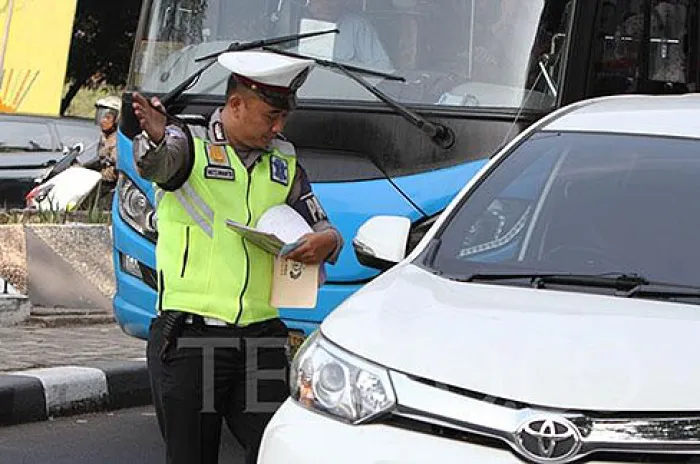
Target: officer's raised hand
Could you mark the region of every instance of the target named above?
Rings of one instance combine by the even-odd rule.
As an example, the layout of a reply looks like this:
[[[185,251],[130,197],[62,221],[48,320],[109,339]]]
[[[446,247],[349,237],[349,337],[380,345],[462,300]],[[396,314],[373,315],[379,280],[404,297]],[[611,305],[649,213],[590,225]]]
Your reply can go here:
[[[137,92],[132,93],[133,102],[132,105],[135,115],[139,121],[141,129],[145,131],[154,143],[159,143],[164,138],[167,119],[163,112],[163,107],[160,101],[155,97],[151,98],[150,104],[144,96]],[[160,111],[155,108],[160,108]]]
[[[337,236],[331,229],[325,231],[312,233],[304,235],[301,239],[303,243],[283,257],[306,264],[319,264],[325,260],[335,249],[337,245]]]

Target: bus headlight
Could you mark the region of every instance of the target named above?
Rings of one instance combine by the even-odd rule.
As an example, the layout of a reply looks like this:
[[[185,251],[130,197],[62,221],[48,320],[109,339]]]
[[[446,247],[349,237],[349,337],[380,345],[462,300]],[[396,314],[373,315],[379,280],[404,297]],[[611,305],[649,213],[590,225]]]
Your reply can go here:
[[[117,187],[118,197],[118,210],[121,218],[130,226],[139,233],[153,242],[157,240],[156,219],[155,210],[144,193],[128,177],[121,175],[119,179]]]
[[[391,410],[396,404],[395,395],[386,369],[355,356],[328,342],[317,331],[306,340],[295,357],[291,367],[290,376],[291,397],[304,407],[329,415],[344,422],[355,424],[367,422],[378,416]]]

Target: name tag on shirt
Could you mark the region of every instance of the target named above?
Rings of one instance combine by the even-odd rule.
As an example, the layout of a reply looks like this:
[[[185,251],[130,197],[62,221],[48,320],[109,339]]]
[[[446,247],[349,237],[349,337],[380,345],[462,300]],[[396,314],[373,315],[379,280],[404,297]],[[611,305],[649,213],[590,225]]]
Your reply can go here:
[[[205,178],[210,179],[214,179],[234,181],[235,179],[235,171],[231,168],[212,166],[207,166],[205,169]]]

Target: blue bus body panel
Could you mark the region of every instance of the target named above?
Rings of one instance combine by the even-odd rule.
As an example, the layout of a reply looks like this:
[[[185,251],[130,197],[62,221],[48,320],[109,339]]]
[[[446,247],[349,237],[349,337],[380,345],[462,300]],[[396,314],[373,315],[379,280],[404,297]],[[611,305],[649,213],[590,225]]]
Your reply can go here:
[[[360,225],[374,215],[402,215],[414,221],[420,219],[420,214],[386,179],[359,182],[315,183],[313,188],[332,222],[340,231],[344,238],[345,245],[335,265],[327,265],[328,281],[320,290],[316,309],[280,309],[281,315],[290,328],[310,332],[337,306],[366,282],[376,275],[377,271],[360,265],[353,251],[352,239]],[[119,217],[116,195],[113,207],[113,231],[114,261],[117,289],[113,302],[115,317],[126,334],[141,338],[147,337],[150,322],[156,312],[157,299],[156,292],[142,281],[121,270],[120,253],[134,258],[149,267],[155,269],[155,245],[139,234]],[[441,211],[478,169],[485,163],[484,159],[454,167],[395,179],[396,183],[429,215]],[[153,203],[154,194],[152,184],[137,175],[132,158],[132,142],[120,132],[118,137],[119,169],[139,186]]]

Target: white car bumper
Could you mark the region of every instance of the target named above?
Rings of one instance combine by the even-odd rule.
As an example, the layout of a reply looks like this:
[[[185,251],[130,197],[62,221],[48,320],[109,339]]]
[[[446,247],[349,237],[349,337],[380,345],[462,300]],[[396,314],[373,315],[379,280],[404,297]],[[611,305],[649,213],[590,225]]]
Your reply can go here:
[[[263,439],[257,464],[316,464],[320,463],[351,464],[422,464],[429,462],[445,464],[515,464],[525,462],[508,450],[477,445],[382,425],[350,426],[302,408],[289,398],[277,412],[267,427]],[[610,464],[610,461],[585,461],[589,464]],[[632,461],[614,461],[619,464]]]
[[[304,409],[289,398],[277,412],[267,427],[261,447],[258,464],[313,464],[323,463],[346,464],[414,464],[424,464],[428,462],[446,463],[509,464],[522,462],[508,451],[480,446],[382,425],[351,426]]]

